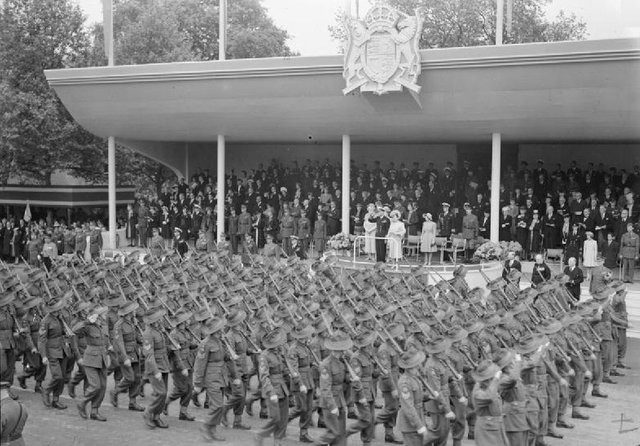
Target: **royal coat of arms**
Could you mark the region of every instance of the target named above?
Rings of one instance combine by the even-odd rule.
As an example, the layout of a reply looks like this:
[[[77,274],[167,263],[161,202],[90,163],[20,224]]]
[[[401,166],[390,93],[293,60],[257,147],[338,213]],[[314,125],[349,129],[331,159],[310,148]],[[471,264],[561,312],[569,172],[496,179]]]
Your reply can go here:
[[[418,47],[423,21],[417,9],[414,16],[409,16],[379,1],[373,6],[362,20],[345,16],[343,21],[347,34],[343,75],[347,86],[342,90],[345,95],[358,88],[363,92],[369,91],[379,95],[394,91],[401,91],[403,86],[418,94],[421,87],[416,83],[421,70],[421,63]]]

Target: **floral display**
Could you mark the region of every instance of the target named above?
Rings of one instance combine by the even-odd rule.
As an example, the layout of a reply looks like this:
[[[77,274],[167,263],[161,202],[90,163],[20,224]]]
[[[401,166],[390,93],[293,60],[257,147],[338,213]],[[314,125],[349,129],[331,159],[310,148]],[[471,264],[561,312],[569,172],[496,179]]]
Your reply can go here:
[[[509,251],[513,251],[517,254],[522,251],[522,247],[518,242],[512,241],[510,242],[502,241],[498,243],[487,241],[480,246],[474,253],[474,260],[482,261],[501,260],[505,260]]]
[[[348,250],[352,248],[353,241],[354,237],[348,234],[342,233],[338,233],[330,238],[327,242],[328,249],[339,250]]]

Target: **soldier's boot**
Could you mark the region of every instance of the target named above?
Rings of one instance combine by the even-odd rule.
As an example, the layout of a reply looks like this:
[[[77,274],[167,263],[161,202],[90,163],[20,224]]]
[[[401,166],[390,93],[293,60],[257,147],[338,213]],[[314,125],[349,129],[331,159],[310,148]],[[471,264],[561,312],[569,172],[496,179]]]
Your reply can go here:
[[[195,419],[195,417],[187,412],[187,407],[180,406],[179,420],[186,421],[194,421]]]
[[[93,420],[102,422],[106,422],[107,421],[106,417],[105,417],[98,412],[98,408],[92,408],[91,410],[90,419]]]
[[[400,444],[404,443],[402,441],[397,439],[394,434],[392,429],[385,429],[385,440],[383,440],[387,443],[396,444]]]
[[[562,428],[568,429],[572,429],[576,426],[574,424],[569,422],[567,422],[563,415],[562,417],[559,417],[557,422],[556,425],[557,427]]]
[[[43,390],[41,393],[42,398],[44,406],[48,408],[50,408],[52,407],[51,398],[50,392]]]
[[[67,385],[68,395],[73,399],[75,399],[76,398],[75,387],[70,381]]]
[[[42,383],[41,381],[37,381],[34,387],[34,392],[38,393],[42,393]]]
[[[352,404],[348,406],[348,412],[347,417],[350,419],[358,419],[355,408],[356,407]]]
[[[573,407],[571,417],[575,419],[589,420],[589,416],[582,414],[577,407]]]
[[[81,418],[86,419],[88,418],[86,411],[86,408],[87,402],[83,400],[83,401],[78,402],[76,407]]]
[[[563,438],[563,435],[559,432],[557,431],[556,427],[556,423],[549,423],[547,434],[549,436],[553,438],[557,438],[559,439]]]
[[[225,404],[223,407],[223,410],[221,419],[221,423],[226,429],[228,426],[228,413],[231,408],[229,405]]]
[[[19,382],[20,388],[25,389],[27,388],[26,381],[26,377],[22,376],[17,378],[18,382]]]
[[[462,446],[462,440],[460,439],[454,439],[453,442],[453,446]]]
[[[191,398],[193,405],[198,408],[202,407],[202,406],[198,399],[198,394],[194,392]]]
[[[150,429],[155,429],[156,427],[155,423],[154,422],[153,417],[150,413],[145,410],[145,412],[143,414],[143,418],[146,426]]]
[[[540,435],[537,435],[536,437],[535,446],[550,446],[549,444],[544,441],[544,436]]]
[[[114,389],[109,392],[110,397],[110,401],[111,405],[115,408],[118,408],[118,394],[116,390]]]
[[[602,381],[604,383],[613,384],[617,384],[617,381],[612,380],[610,376],[609,372],[608,372],[604,374]]]
[[[154,423],[156,427],[165,429],[169,427],[167,423],[163,420],[161,419],[159,415],[156,415],[154,419],[153,417],[153,423]]]
[[[245,400],[245,411],[247,414],[248,415],[252,417],[254,415],[253,412],[252,406],[254,401],[254,399],[249,396],[247,396],[247,398]]]
[[[51,406],[52,407],[59,410],[63,410],[67,409],[67,406],[59,401],[58,397],[55,397],[55,395],[52,401]]]
[[[242,430],[249,430],[252,428],[251,427],[242,423],[242,416],[240,415],[235,415],[233,425],[233,429]]]
[[[314,443],[314,440],[309,436],[308,432],[305,431],[300,433],[299,441],[303,443]]]
[[[128,407],[128,409],[132,411],[136,411],[141,412],[145,410],[145,408],[137,403],[135,396],[134,398],[131,398]]]
[[[211,426],[203,425],[200,429],[201,432],[203,437],[206,441],[217,441],[221,442],[226,441],[226,439],[218,434],[216,430],[216,426]]]
[[[615,368],[612,368],[610,372],[610,376],[614,376],[623,377],[625,376],[625,374],[619,371]]]
[[[590,408],[595,408],[596,406],[596,405],[589,402],[585,399],[584,398],[581,404],[581,407]]]
[[[205,398],[204,405],[202,406],[206,409],[209,409],[210,405],[208,394],[207,394]]]
[[[171,403],[172,402],[176,400],[168,397],[165,401],[164,407],[162,413],[166,416],[168,416],[168,408]]]
[[[608,395],[602,392],[598,384],[594,385],[593,389],[591,393],[593,397],[606,398],[608,397]]]

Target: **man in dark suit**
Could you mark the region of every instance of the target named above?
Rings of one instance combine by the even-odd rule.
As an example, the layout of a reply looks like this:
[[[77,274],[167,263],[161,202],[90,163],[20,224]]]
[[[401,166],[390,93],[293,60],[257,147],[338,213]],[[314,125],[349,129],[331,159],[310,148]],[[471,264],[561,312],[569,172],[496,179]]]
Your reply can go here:
[[[604,203],[600,203],[598,212],[594,216],[595,229],[598,243],[601,244],[605,243],[607,240],[607,235],[612,229],[612,218],[610,213],[608,212]]]
[[[374,218],[370,220],[376,223],[376,237],[386,237],[388,233],[390,224],[390,220],[387,216],[391,209],[387,206],[380,208],[378,214]],[[376,247],[376,262],[386,262],[387,245],[387,241],[383,239],[376,239],[375,243]]]
[[[568,276],[569,279],[565,285],[570,294],[574,297],[576,301],[579,301],[581,292],[580,284],[584,281],[583,271],[577,266],[577,261],[575,257],[570,257],[568,260],[568,264],[564,270],[564,274]]]
[[[516,259],[514,251],[509,251],[507,259],[503,265],[502,278],[506,280],[509,274],[512,270],[516,270],[522,273],[521,263]]]
[[[617,242],[620,242],[622,236],[627,230],[627,223],[632,222],[629,218],[627,209],[622,209],[620,214],[620,218],[614,223],[614,228],[615,226],[614,232],[615,238]]]
[[[478,230],[479,236],[486,240],[490,239],[490,208],[485,206],[483,210],[483,216],[481,216],[480,221],[479,229]]]
[[[604,260],[604,267],[611,269],[617,268],[617,260],[619,252],[619,243],[616,241],[613,233],[609,232],[607,235],[607,240],[600,245],[600,251]]]

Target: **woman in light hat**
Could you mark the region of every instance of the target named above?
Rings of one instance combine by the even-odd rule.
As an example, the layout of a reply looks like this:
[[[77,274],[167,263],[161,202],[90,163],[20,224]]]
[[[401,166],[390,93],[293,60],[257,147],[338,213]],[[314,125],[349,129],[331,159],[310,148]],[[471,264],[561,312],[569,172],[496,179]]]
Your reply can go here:
[[[436,242],[436,238],[437,224],[433,221],[431,212],[423,214],[424,221],[421,234],[421,252],[425,253],[425,257],[424,266],[430,266],[433,253],[437,251]]]
[[[264,350],[260,356],[259,363],[259,377],[262,388],[262,395],[267,401],[269,420],[255,436],[255,445],[260,446],[264,443],[264,439],[272,435],[276,441],[285,438],[288,418],[289,389],[284,378],[285,368],[285,361],[279,349],[286,344],[286,333],[281,329],[274,329],[263,338],[263,344]]]
[[[400,401],[401,401],[397,419],[397,427],[402,432],[404,444],[408,446],[421,446],[424,442],[423,435],[427,433],[427,429],[424,414],[423,385],[419,378],[420,368],[423,364],[425,360],[425,354],[420,351],[405,352],[399,359],[399,367],[405,370],[398,380],[398,388]]]
[[[366,237],[364,243],[364,252],[367,256],[367,261],[373,260],[376,252],[375,245],[375,235],[377,226],[374,220],[376,212],[375,206],[372,202],[367,205],[367,212],[364,217],[363,227],[364,229],[364,234]]]
[[[586,238],[583,244],[583,266],[586,270],[587,276],[585,280],[590,281],[592,269],[597,266],[597,261],[598,247],[597,242],[594,238],[594,234],[590,231],[586,231],[585,234]]]
[[[401,213],[397,210],[395,210],[390,213],[391,222],[386,236],[390,238],[388,250],[389,254],[389,259],[396,263],[402,258],[402,240],[407,232],[404,224],[401,220]]]
[[[502,407],[502,401],[498,391],[498,381],[502,374],[500,368],[490,360],[482,360],[473,374],[476,384],[474,387],[472,397],[476,415],[476,422],[474,436],[476,446],[509,446],[509,441],[506,434],[503,418]]]

